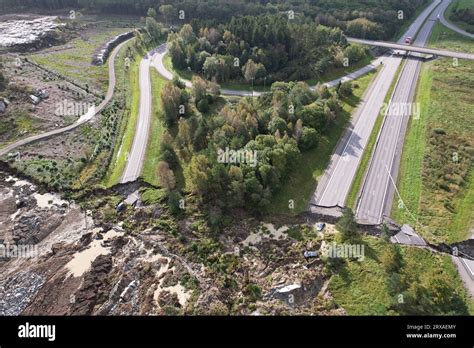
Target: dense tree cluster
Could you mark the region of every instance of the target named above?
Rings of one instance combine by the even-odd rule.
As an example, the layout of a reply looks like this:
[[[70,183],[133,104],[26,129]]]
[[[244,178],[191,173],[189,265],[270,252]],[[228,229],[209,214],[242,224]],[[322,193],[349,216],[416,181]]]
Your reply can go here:
[[[451,15],[451,19],[455,21],[459,21],[467,23],[474,26],[474,7],[472,8],[464,8],[458,9],[458,8],[454,10],[453,11]],[[474,32],[472,29],[468,28],[467,27],[467,31],[472,32]]]
[[[284,15],[233,17],[229,23],[213,27],[201,27],[185,24],[178,33],[171,34],[168,39],[168,45],[173,65],[179,69],[188,69],[201,74],[207,78],[221,83],[230,80],[243,80],[257,84],[262,84],[285,80],[302,80],[319,77],[333,68],[343,66],[345,62],[352,64],[365,57],[368,53],[366,48],[358,46],[349,46],[341,30],[336,28],[331,29],[314,23],[294,23]]]
[[[340,28],[349,36],[359,37],[369,39],[390,39],[398,32],[403,24],[414,16],[417,9],[427,4],[428,0],[392,0],[388,1],[378,0],[356,1],[332,0],[320,0],[315,7],[311,7],[317,12],[315,13],[311,12],[314,17],[316,22],[327,26]]]
[[[474,8],[465,8],[463,9],[458,9],[454,11],[452,15],[455,20],[463,21],[472,25],[474,25]]]
[[[200,1],[192,0],[182,0],[178,2],[167,0],[0,0],[1,8],[26,8],[59,9],[82,8],[91,11],[109,14],[131,14],[144,16],[149,8],[154,8],[155,12],[162,14],[164,22],[168,24],[175,23],[186,23],[194,19],[206,19],[218,23],[228,22],[233,16],[276,14],[286,11],[293,11],[298,16],[303,16],[317,23],[332,27],[337,27],[354,36],[364,36],[368,38],[387,39],[393,37],[404,23],[414,15],[417,9],[429,2],[427,0],[314,0],[310,2],[295,0],[280,1],[276,0],[247,1],[219,0]],[[400,10],[403,14],[401,19],[399,15]],[[180,11],[183,16],[179,17]]]
[[[211,113],[200,109],[199,104],[204,100],[213,106],[219,98],[218,86],[195,76],[191,93],[187,92],[182,84],[176,80],[167,84],[164,88],[161,97],[163,103],[165,120],[169,130],[163,137],[162,160],[169,164],[169,168],[174,169],[182,163],[187,191],[197,195],[205,203],[209,203],[220,209],[239,207],[262,208],[269,204],[273,194],[281,187],[293,169],[299,165],[301,153],[318,146],[320,136],[326,133],[335,119],[342,112],[338,94],[321,85],[314,92],[304,82],[278,82],[273,84],[270,92],[259,98],[242,98],[235,104],[228,104]],[[242,152],[245,157],[228,158],[222,160],[222,153],[229,150]],[[167,177],[168,168],[163,165],[160,170]],[[176,134],[174,138],[169,134]]]
[[[136,39],[134,45],[138,52],[148,51],[153,48],[154,48],[166,38],[166,31],[161,23],[160,23],[155,19],[156,13],[153,8],[150,8],[145,19],[145,25],[143,29],[135,31],[135,37]]]

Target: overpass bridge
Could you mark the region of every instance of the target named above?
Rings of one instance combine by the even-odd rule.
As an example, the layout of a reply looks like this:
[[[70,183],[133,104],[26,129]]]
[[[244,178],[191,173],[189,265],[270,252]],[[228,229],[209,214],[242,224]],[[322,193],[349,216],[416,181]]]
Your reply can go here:
[[[452,51],[441,49],[429,48],[411,45],[380,41],[367,40],[363,39],[352,38],[348,37],[348,42],[372,46],[390,48],[396,50],[400,50],[438,56],[448,57],[462,59],[474,60],[474,54],[459,52]]]

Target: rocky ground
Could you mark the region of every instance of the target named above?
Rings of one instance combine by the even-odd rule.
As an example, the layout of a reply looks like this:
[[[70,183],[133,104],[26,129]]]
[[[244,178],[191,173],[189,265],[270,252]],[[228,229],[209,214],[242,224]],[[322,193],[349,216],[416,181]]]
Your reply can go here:
[[[11,49],[23,50],[28,49],[33,49],[52,44],[57,38],[57,29],[64,25],[58,21],[57,16],[41,16],[32,14],[18,15],[0,15],[0,47],[7,47]]]
[[[303,241],[293,233],[293,227],[275,227],[271,224],[262,225],[252,220],[246,220],[230,229],[216,242],[200,235],[196,223],[188,218],[175,223],[159,205],[147,206],[135,209],[129,207],[123,216],[119,215],[112,222],[103,220],[99,209],[93,213],[82,210],[77,203],[64,200],[52,193],[46,192],[24,180],[2,174],[0,185],[0,238],[4,244],[10,243],[33,245],[37,248],[31,258],[5,257],[0,261],[0,315],[34,314],[83,315],[94,314],[125,315],[236,314],[343,314],[344,310],[335,308],[326,289],[327,277],[321,259],[306,260],[302,254],[303,250],[317,248],[320,242],[310,229],[304,230],[315,238],[307,238]]]
[[[337,240],[335,226],[328,223],[322,233],[315,228],[315,221],[307,217],[293,218],[291,223],[265,223],[238,212],[234,213],[235,221],[213,234],[202,214],[190,207],[186,214],[175,216],[168,212],[165,204],[137,202],[136,207],[128,206],[122,211],[117,211],[115,207],[131,193],[140,190],[143,198],[147,193],[157,193],[157,189],[151,187],[145,188],[138,182],[76,195],[76,201],[65,199],[25,180],[0,172],[0,244],[7,244],[34,246],[33,253],[27,257],[0,255],[0,315],[270,315],[346,315],[345,310],[336,304],[328,288],[331,271],[326,259],[319,258],[323,245]],[[316,257],[305,258],[304,251],[318,251]],[[470,245],[458,245],[460,250],[468,251]]]

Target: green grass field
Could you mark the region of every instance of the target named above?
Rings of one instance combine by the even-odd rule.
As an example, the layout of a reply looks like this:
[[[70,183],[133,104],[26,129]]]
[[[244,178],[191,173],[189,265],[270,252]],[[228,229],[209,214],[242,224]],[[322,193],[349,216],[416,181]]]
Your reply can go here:
[[[420,105],[421,114],[419,119],[410,121],[404,146],[398,181],[399,190],[405,206],[398,204],[397,198],[392,209],[392,215],[397,222],[416,224],[411,214],[420,222],[419,231],[427,239],[434,242],[456,242],[467,238],[474,219],[474,183],[472,171],[472,153],[469,152],[474,143],[474,137],[472,117],[474,113],[474,61],[459,61],[459,66],[454,66],[452,59],[439,59],[423,65],[416,98]],[[472,50],[474,45],[465,39],[437,24],[430,42],[430,46],[448,48],[455,44],[464,50]],[[433,137],[435,128],[445,130],[446,135],[441,137]],[[454,153],[459,153],[460,159],[453,164]],[[439,184],[446,184],[448,189],[440,189]],[[448,31],[448,35],[441,34]]]
[[[342,117],[338,117],[330,132],[322,137],[317,148],[302,154],[301,166],[292,173],[284,185],[280,190],[273,198],[270,206],[267,210],[267,213],[274,214],[285,214],[296,215],[307,210],[309,200],[316,186],[317,179],[322,175],[328,164],[331,156],[336,146],[346,127],[352,113],[355,109],[365,91],[374,77],[376,73],[373,71],[354,81],[360,86],[354,90],[354,95],[345,101],[343,105],[344,109]],[[294,210],[289,208],[289,200],[293,200],[295,204]]]
[[[162,109],[161,99],[160,97],[162,89],[166,82],[166,80],[153,68],[151,68],[151,78],[153,102],[152,109],[152,120],[146,154],[143,167],[142,176],[144,180],[154,185],[159,185],[157,177],[155,174],[156,169],[159,159],[161,136],[163,132],[164,128],[161,115]]]
[[[372,156],[377,138],[385,116],[379,113],[373,129],[367,143],[366,148],[365,148],[354,179],[350,190],[345,203],[347,207],[355,208],[357,202],[357,198],[363,182],[364,176],[368,168],[371,156]],[[388,92],[385,98],[384,102],[388,104],[394,89],[397,83],[398,79],[400,73],[404,63],[402,62],[399,67],[397,71],[396,75]]]
[[[467,9],[469,8],[474,9],[474,2],[471,0],[454,0],[449,6],[446,11],[446,19],[460,28],[466,31],[473,33],[474,31],[474,25],[461,21],[456,21],[452,16],[452,12],[456,9]]]
[[[18,111],[14,116],[10,118],[4,117],[0,118],[0,147],[6,145],[15,141],[20,138],[37,133],[40,123],[37,118],[32,117],[27,113],[23,111]]]
[[[389,247],[389,243],[375,237],[363,237],[361,242],[364,246],[365,257],[363,261],[348,261],[336,274],[331,277],[329,288],[336,304],[344,308],[349,315],[398,315],[391,307],[398,300],[398,295],[391,292],[388,285],[389,278],[393,273],[387,272],[380,261],[385,250]],[[435,254],[427,250],[409,247],[401,247],[402,267],[399,273],[413,282],[424,284],[428,283],[432,277],[441,274],[447,279],[453,293],[461,302],[453,314],[461,314],[473,313],[473,304],[464,288],[455,266],[448,255]]]
[[[125,52],[125,47],[121,50],[120,55],[116,61],[116,71],[120,71],[124,73],[119,78],[120,80],[119,85],[124,89],[125,107],[124,117],[123,117],[120,128],[111,162],[109,165],[109,169],[104,179],[105,186],[111,186],[119,182],[124,169],[125,169],[127,153],[130,151],[135,133],[138,115],[139,99],[139,76],[138,74],[141,57],[137,54],[131,62],[129,69],[125,69],[123,55]]]

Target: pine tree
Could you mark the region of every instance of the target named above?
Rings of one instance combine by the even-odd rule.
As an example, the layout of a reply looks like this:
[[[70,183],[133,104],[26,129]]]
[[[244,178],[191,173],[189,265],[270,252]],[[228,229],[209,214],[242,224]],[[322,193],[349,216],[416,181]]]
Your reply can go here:
[[[357,225],[352,209],[348,208],[345,208],[342,216],[337,223],[336,227],[340,232],[342,236],[343,241],[345,241],[353,239],[357,234]]]

